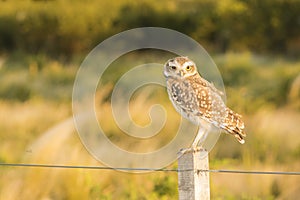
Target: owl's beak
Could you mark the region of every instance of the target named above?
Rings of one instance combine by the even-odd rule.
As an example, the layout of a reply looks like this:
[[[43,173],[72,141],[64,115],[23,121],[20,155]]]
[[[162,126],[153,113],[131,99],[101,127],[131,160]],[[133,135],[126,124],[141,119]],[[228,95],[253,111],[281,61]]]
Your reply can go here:
[[[183,70],[180,70],[179,73],[179,74],[182,78],[185,74]]]

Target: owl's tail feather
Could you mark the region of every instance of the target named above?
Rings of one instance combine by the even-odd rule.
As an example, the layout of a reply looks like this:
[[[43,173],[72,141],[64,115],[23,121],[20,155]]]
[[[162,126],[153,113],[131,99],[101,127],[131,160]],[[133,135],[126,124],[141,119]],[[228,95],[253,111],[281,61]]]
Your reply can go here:
[[[246,137],[246,133],[244,131],[244,127],[245,129],[244,123],[242,120],[242,116],[227,108],[227,115],[225,119],[225,123],[222,126],[223,129],[234,136],[241,144],[244,144],[245,142],[244,138]]]
[[[246,136],[244,135],[243,137],[243,135],[237,132],[235,132],[234,135],[235,137],[238,141],[239,142],[242,144],[246,143],[245,142],[244,137]]]

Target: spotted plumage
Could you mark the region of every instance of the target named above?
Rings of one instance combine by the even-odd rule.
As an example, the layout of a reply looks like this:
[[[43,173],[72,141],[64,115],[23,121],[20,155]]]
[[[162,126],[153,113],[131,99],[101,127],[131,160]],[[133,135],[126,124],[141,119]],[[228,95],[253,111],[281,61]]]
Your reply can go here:
[[[195,63],[186,57],[176,57],[176,58],[168,60],[164,67],[164,75],[166,78],[168,95],[174,107],[181,115],[197,125],[203,127],[208,131],[212,125],[218,128],[220,128],[233,135],[242,145],[245,141],[244,138],[246,135],[244,132],[244,123],[241,116],[227,107],[221,97],[223,92],[218,91],[213,84],[207,81],[200,76],[197,70]],[[201,138],[197,137],[192,145],[197,145]]]

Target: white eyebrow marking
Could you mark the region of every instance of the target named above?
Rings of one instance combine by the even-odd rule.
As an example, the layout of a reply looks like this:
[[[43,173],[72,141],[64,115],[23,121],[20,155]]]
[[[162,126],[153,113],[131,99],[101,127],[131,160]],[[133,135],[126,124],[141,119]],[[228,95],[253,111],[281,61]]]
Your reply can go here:
[[[183,65],[184,68],[191,65],[195,66],[195,64],[193,62],[189,61],[187,63],[186,61]]]

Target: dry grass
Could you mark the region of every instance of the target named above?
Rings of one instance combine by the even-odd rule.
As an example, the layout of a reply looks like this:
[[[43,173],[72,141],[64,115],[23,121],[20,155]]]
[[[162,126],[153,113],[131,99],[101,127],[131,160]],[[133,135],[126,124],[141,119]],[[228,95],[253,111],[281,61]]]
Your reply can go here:
[[[164,199],[154,191],[155,185],[166,184],[173,189],[164,198],[176,198],[176,178],[176,174],[153,173],[141,175],[127,174],[122,172],[83,170],[24,168],[10,168],[5,170],[1,175],[0,199],[19,199],[20,195],[24,199],[112,199],[119,198],[138,199],[142,198],[151,199]],[[283,109],[275,112],[263,111],[247,119],[251,130],[256,132],[251,132],[247,138],[247,143],[243,146],[237,146],[230,136],[222,137],[224,144],[231,145],[243,154],[241,159],[225,160],[221,162],[216,162],[214,157],[218,157],[214,151],[222,151],[222,142],[217,143],[211,157],[211,168],[260,170],[273,171],[297,171],[300,163],[296,156],[293,161],[290,155],[286,155],[289,159],[280,164],[277,160],[276,153],[280,152],[281,147],[283,152],[289,153],[299,146],[299,141],[293,139],[299,134],[296,130],[296,122],[300,114],[291,110]],[[38,136],[32,143],[23,147],[26,151],[18,153],[19,162],[76,165],[100,165],[86,151],[77,136],[72,119],[70,118],[59,123]],[[299,194],[298,177],[294,177],[250,175],[211,174],[212,198],[217,199],[276,199],[273,193],[277,194],[275,190],[277,186],[282,199],[289,199]],[[31,104],[26,105],[14,105],[14,109],[9,109],[11,116],[15,116],[15,124],[30,129],[41,116],[49,106],[36,106],[33,112]],[[53,109],[47,116],[52,116],[56,119],[65,117],[67,112],[62,109]],[[267,145],[271,145],[271,149],[253,149],[258,145],[262,145],[268,139]],[[107,125],[112,123],[112,118],[107,116],[102,119]],[[267,159],[260,161],[257,154],[267,154]],[[109,104],[103,104],[102,108],[107,114],[110,108]],[[117,131],[115,126],[106,126],[113,131]],[[50,123],[45,121],[45,125],[57,123],[48,119]],[[25,112],[27,106],[31,107],[31,112]],[[20,110],[24,111],[22,117],[17,114]],[[261,139],[263,143],[253,144]],[[258,135],[265,132],[262,138]],[[280,146],[272,146],[278,142]],[[5,155],[9,154],[2,149]],[[8,122],[6,129],[10,127]],[[171,129],[171,125],[166,129]],[[280,142],[284,138],[284,143]],[[6,145],[10,142],[6,140]]]
[[[5,173],[1,174],[0,191],[0,199],[19,199],[20,195],[24,199],[116,199],[125,197],[131,199],[149,198],[156,199],[165,199],[164,194],[159,196],[153,191],[156,184],[166,184],[161,182],[165,179],[165,175],[152,173],[141,175],[127,174],[123,172],[103,171],[104,170],[58,169],[30,168],[12,168],[10,169],[5,169]],[[72,117],[61,122],[39,135],[37,139],[33,140],[31,144],[28,144],[23,148],[27,151],[19,155],[19,162],[26,163],[54,164],[71,165],[90,165],[95,166],[102,165],[90,155],[83,146],[79,139],[75,130]],[[171,188],[173,196],[176,195],[176,187],[172,187],[176,182],[176,175],[166,179]],[[43,106],[39,112],[28,114],[27,117],[32,115],[36,117],[45,112]],[[105,120],[103,124],[111,124],[112,118],[107,116],[100,120]],[[105,111],[110,109],[109,104],[105,104],[100,107]],[[142,185],[144,186],[136,189],[136,185]],[[53,112],[49,117],[52,116],[57,119]],[[113,128],[114,126],[107,126]]]
[[[0,129],[0,133],[1,140],[5,142],[0,146],[0,160],[7,162],[15,162],[19,160],[20,156],[26,151],[27,151],[26,146],[39,135],[46,130],[51,126],[56,123],[60,121],[66,117],[70,115],[70,107],[64,104],[59,104],[51,102],[42,101],[38,100],[32,100],[24,103],[0,101],[0,118],[1,122]],[[11,152],[13,148],[13,154]]]

